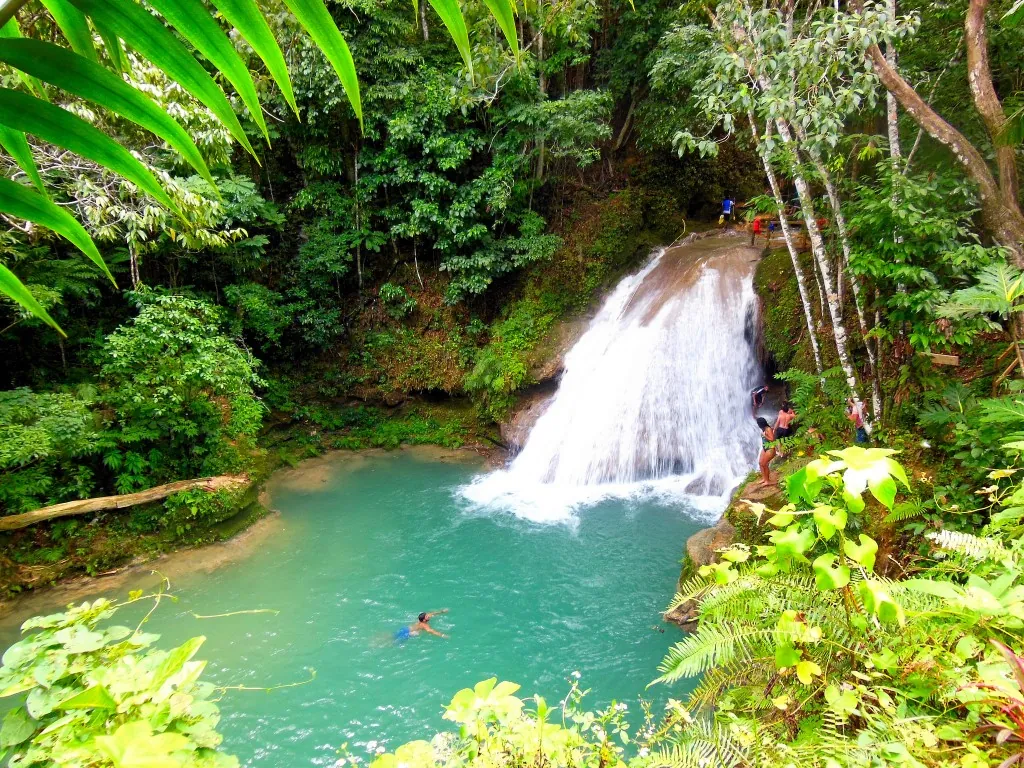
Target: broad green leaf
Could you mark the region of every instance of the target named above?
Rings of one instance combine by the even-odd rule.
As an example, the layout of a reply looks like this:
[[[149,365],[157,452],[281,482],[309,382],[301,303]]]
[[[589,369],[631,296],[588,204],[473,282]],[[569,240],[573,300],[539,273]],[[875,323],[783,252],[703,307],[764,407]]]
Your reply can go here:
[[[845,718],[854,712],[859,701],[853,691],[848,690],[842,691],[835,685],[828,685],[825,691],[825,698],[829,705],[830,710],[840,717]]]
[[[922,578],[915,578],[902,582],[902,586],[913,591],[927,594],[949,600],[960,600],[963,596],[963,590],[952,583]]]
[[[901,606],[894,601],[881,583],[865,579],[858,584],[858,592],[868,612],[878,617],[880,621],[887,623],[899,623],[902,627],[905,623],[905,615]]]
[[[68,212],[33,190],[10,180],[0,178],[0,210],[16,217],[50,229],[68,240],[89,257],[116,286],[114,279],[95,245],[82,225]],[[40,315],[34,310],[26,307],[43,319],[48,319]]]
[[[786,479],[786,492],[791,503],[795,504],[804,501],[809,504],[813,504],[816,497],[821,488],[823,482],[819,479],[810,477],[808,473],[808,467],[806,466],[789,475]]]
[[[22,81],[31,91],[41,98],[49,99],[42,84],[36,79],[19,71],[17,74]],[[11,18],[5,25],[0,26],[0,39],[18,39],[23,37],[15,19]]]
[[[777,645],[775,652],[775,663],[777,670],[794,666],[801,660],[801,652],[795,648],[793,644],[787,641]]]
[[[165,682],[180,671],[187,661],[191,659],[205,641],[205,636],[198,636],[188,640],[180,646],[169,652],[154,674],[153,685],[154,689],[161,687]]]
[[[803,528],[795,524],[783,531],[775,531],[768,535],[770,539],[775,545],[777,554],[782,558],[793,557],[800,557],[813,546],[815,539],[813,531],[809,528]]]
[[[813,511],[813,516],[818,532],[823,538],[828,539],[832,537],[836,531],[845,530],[848,517],[846,510],[840,507],[833,507],[824,505],[816,507]]]
[[[882,504],[887,508],[891,510],[895,502],[896,490],[897,492],[896,484],[892,477],[886,475],[883,477],[873,476],[868,478],[868,486],[873,496]]]
[[[5,266],[0,263],[0,292],[7,296],[23,307],[33,315],[42,320],[59,332],[63,336],[67,336],[59,326],[33,296],[20,280]],[[5,210],[0,203],[0,211]]]
[[[117,36],[173,79],[211,110],[240,144],[255,157],[255,152],[225,95],[202,66],[179,40],[155,17],[141,5],[130,0],[69,0],[110,34]]]
[[[844,553],[862,566],[866,570],[870,572],[874,567],[878,545],[874,540],[864,534],[859,534],[859,544],[847,539],[844,543]]]
[[[468,32],[463,14],[458,0],[429,0],[432,6],[438,14],[447,28],[461,56],[469,71],[470,81],[474,80],[472,56],[468,36]]]
[[[518,36],[515,21],[515,8],[511,0],[483,0],[496,20],[511,48],[518,59],[519,49]]]
[[[78,9],[65,0],[40,0],[41,4],[48,10],[75,52],[93,62],[98,63],[98,58],[93,41],[92,33],[85,15]]]
[[[107,756],[116,768],[180,768],[181,763],[172,757],[172,753],[189,747],[189,740],[180,734],[167,732],[154,734],[151,725],[143,720],[122,724],[112,735],[97,736],[94,741],[99,750]]]
[[[85,121],[65,110],[22,92],[0,88],[0,123],[69,150],[103,166],[132,182],[168,209],[180,217],[180,211],[150,172],[122,146]]]
[[[104,686],[97,684],[63,701],[57,705],[57,709],[116,709],[117,703]]]
[[[200,152],[186,131],[151,100],[104,67],[84,60],[75,54],[57,46],[29,39],[0,41],[0,60],[15,68],[33,75],[44,81],[108,109],[140,125],[168,143],[216,190],[216,185]]]
[[[286,101],[298,117],[299,112],[288,73],[287,65],[282,52],[257,4],[247,0],[212,0],[214,4],[228,22],[235,27],[265,64],[268,70],[280,89]]]
[[[1003,24],[1008,27],[1016,27],[1024,22],[1024,0],[1017,0],[1011,8],[1006,13],[1003,17]]]
[[[269,144],[269,134],[257,93],[250,73],[221,27],[199,0],[149,0],[149,4],[159,13],[215,67],[233,86]]]
[[[363,122],[360,89],[354,62],[347,44],[330,15],[322,0],[284,0],[285,4],[321,50],[327,57],[339,77],[361,126]]]
[[[767,523],[777,528],[784,528],[792,524],[795,518],[792,514],[779,512],[768,518]]]
[[[37,168],[29,145],[24,133],[12,129],[0,124],[0,144],[22,169],[40,192],[46,195],[46,190]],[[8,41],[0,39],[0,47]]]
[[[822,675],[822,670],[818,664],[809,660],[802,660],[796,666],[796,674],[801,683],[805,685],[809,685],[813,682],[813,678]]]
[[[0,748],[6,749],[20,744],[33,735],[38,725],[28,714],[24,707],[19,706],[7,712],[0,730]]]
[[[825,591],[840,589],[846,586],[850,580],[850,568],[844,565],[834,566],[836,559],[835,554],[823,554],[815,559],[812,565],[815,576],[815,582],[818,589]]]

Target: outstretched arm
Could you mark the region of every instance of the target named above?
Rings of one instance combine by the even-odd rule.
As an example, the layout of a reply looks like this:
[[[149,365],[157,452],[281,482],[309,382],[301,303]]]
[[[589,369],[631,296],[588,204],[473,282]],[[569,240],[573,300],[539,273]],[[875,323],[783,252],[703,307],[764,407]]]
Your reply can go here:
[[[426,632],[442,638],[446,638],[448,636],[434,629],[428,625],[425,625],[423,628]]]
[[[441,609],[435,611],[427,612],[427,617],[430,618],[437,615],[448,613],[449,609],[445,608]]]

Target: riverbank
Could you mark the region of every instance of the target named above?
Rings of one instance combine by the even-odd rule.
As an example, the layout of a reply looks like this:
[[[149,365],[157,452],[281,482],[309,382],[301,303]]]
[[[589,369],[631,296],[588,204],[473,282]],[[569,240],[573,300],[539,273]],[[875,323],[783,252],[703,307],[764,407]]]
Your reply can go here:
[[[100,595],[122,595],[129,588],[157,587],[164,577],[170,581],[172,594],[177,578],[198,573],[208,574],[257,554],[262,546],[283,532],[286,523],[273,501],[277,491],[313,493],[344,475],[361,471],[369,464],[392,452],[384,449],[367,449],[362,451],[332,450],[291,465],[282,465],[268,476],[259,488],[258,501],[261,513],[242,525],[224,533],[224,538],[196,546],[186,546],[167,551],[139,552],[116,568],[99,575],[76,575],[0,600],[0,627],[16,626],[30,616],[60,609],[71,603]],[[413,455],[419,460],[440,463],[483,463],[487,456],[468,446],[455,449],[436,446],[403,446],[397,451]]]

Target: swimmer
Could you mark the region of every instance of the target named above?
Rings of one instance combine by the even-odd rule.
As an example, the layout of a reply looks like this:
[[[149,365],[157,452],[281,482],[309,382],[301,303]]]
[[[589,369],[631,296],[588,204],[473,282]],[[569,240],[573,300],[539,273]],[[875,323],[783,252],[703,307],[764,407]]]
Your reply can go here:
[[[449,609],[443,609],[436,611],[419,613],[416,623],[403,627],[396,632],[395,636],[396,640],[403,641],[412,636],[417,635],[422,631],[443,638],[447,638],[448,636],[432,628],[429,624],[430,619],[437,615],[447,613]]]

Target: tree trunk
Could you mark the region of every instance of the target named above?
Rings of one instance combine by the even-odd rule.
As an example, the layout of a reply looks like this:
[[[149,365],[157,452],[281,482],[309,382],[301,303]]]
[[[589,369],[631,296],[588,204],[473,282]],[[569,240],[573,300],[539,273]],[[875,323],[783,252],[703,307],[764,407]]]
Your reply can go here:
[[[841,270],[848,272],[851,252],[847,228],[838,192],[816,146],[807,144],[808,153],[818,173],[823,181],[833,214],[842,252]],[[876,419],[882,416],[882,407],[880,386],[877,374],[876,355],[872,347],[864,311],[858,276],[849,272],[849,277],[861,333],[869,361],[869,372],[872,383],[872,416]],[[837,285],[842,286],[842,271],[837,276]],[[806,138],[799,128],[797,134],[806,144]],[[841,292],[838,290],[840,304],[842,303]]]
[[[898,108],[896,99],[893,93],[886,91],[886,109],[889,146],[894,173],[898,172],[902,156],[898,120]],[[894,44],[887,44],[885,56],[887,63],[893,70],[897,72],[897,53]],[[895,20],[897,12],[896,0],[887,0],[886,7],[890,19]]]
[[[427,4],[426,0],[421,0],[420,5],[420,22],[423,40],[425,42],[429,42],[429,30],[427,16]]]
[[[982,221],[986,229],[996,242],[1009,250],[1015,265],[1024,269],[1024,213],[1016,199],[1006,196],[990,170],[981,152],[961,133],[930,107],[904,78],[890,66],[876,44],[867,49],[867,54],[881,82],[913,119],[934,139],[949,149],[968,175],[978,186],[981,202]],[[977,106],[990,131],[996,117],[992,112],[994,94],[987,62],[984,17],[987,0],[971,0],[967,22],[968,54],[974,65],[968,67],[971,89]],[[1016,186],[1016,174],[1012,173],[1002,182],[1009,188]],[[861,11],[862,3],[856,2],[856,9]]]
[[[116,509],[121,509],[160,500],[179,492],[195,489],[201,489],[208,492],[234,488],[249,482],[248,474],[219,476],[177,481],[135,493],[72,501],[46,507],[25,513],[0,517],[0,531],[11,531],[49,520],[62,517]]]
[[[821,271],[824,282],[828,288],[827,301],[838,358],[845,375],[852,396],[857,406],[861,403],[855,370],[849,353],[845,325],[837,296],[831,288],[834,284],[823,239],[815,217],[813,199],[809,186],[798,166],[794,164],[792,175],[798,194],[813,254]],[[796,161],[797,148],[786,120],[777,117],[775,123],[781,139],[792,151]]]
[[[751,128],[777,207],[781,229],[792,263],[794,271],[817,372],[820,376],[824,370],[805,279],[786,216],[780,186],[767,152],[760,144],[757,127],[752,113],[747,113]]]

